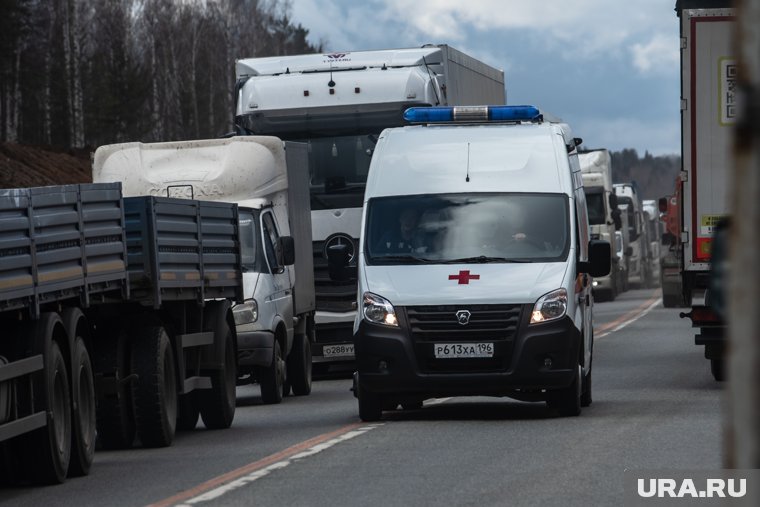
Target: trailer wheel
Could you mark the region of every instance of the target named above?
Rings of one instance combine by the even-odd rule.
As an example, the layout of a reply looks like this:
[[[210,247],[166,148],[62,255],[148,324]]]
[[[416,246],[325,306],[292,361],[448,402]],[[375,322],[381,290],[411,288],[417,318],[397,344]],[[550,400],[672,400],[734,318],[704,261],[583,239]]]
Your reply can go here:
[[[55,328],[60,322],[58,315],[47,313],[36,324],[37,338],[35,344],[37,351],[42,350],[44,357],[44,371],[35,377],[34,383],[35,401],[35,410],[48,410],[47,425],[24,436],[26,445],[22,445],[26,450],[31,461],[26,468],[35,483],[44,484],[62,483],[66,478],[71,456],[71,404],[68,374],[64,357],[59,345],[53,338]]]
[[[178,408],[176,428],[177,431],[189,431],[195,429],[199,418],[200,408],[196,390],[183,395],[179,395],[178,400]]]
[[[200,406],[200,414],[207,429],[222,429],[229,428],[234,418],[236,404],[237,360],[231,331],[227,323],[223,321],[225,331],[224,356],[223,360],[224,368],[220,370],[216,370],[211,373],[212,389],[199,392],[201,401]]]
[[[312,363],[311,346],[308,334],[296,334],[294,337],[294,343],[290,354],[287,359],[287,375],[293,394],[298,396],[310,394],[312,387]]]
[[[92,364],[84,340],[80,337],[76,337],[73,350],[72,377],[72,411],[73,421],[72,444],[72,454],[69,475],[79,476],[88,474],[94,457],[96,436],[96,414]]]
[[[566,388],[556,390],[547,392],[547,405],[550,410],[554,410],[561,416],[576,416],[580,415],[582,403],[582,368],[578,363],[575,375],[571,384]]]
[[[273,352],[272,363],[268,367],[260,369],[260,386],[262,401],[266,404],[276,404],[282,401],[285,382],[286,368],[282,355],[282,350],[279,342],[275,340],[273,348]]]
[[[104,449],[121,449],[130,448],[133,444],[136,432],[134,416],[132,390],[130,385],[125,380],[131,372],[131,349],[129,345],[128,336],[123,326],[125,323],[120,322],[113,327],[107,328],[99,335],[99,339],[93,355],[96,372],[101,375],[108,372],[112,385],[112,390],[101,395],[98,400],[96,411],[98,444]]]
[[[132,370],[139,376],[132,384],[137,434],[144,447],[163,447],[171,445],[176,429],[178,401],[174,356],[170,340],[164,328],[160,326],[152,326],[138,330],[135,337],[132,358]]]

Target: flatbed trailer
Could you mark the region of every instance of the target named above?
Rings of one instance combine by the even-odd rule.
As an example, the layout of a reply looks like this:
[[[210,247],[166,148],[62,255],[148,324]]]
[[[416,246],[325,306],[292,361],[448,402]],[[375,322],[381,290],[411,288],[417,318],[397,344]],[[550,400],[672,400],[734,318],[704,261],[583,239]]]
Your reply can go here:
[[[88,474],[97,442],[103,448],[127,448],[138,439],[144,447],[170,446],[176,430],[195,427],[200,414],[207,428],[229,428],[235,412],[236,338],[231,306],[243,298],[237,205],[157,197],[123,198],[119,182],[0,190],[0,421],[0,476],[6,482],[58,483],[70,475]]]

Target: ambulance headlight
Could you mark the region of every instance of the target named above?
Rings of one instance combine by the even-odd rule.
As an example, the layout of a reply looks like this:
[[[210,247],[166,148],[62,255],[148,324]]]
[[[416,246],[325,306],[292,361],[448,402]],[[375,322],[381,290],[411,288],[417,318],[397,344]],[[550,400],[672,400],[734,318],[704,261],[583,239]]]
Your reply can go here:
[[[253,323],[257,321],[258,317],[258,308],[256,300],[250,299],[241,304],[235,305],[232,309],[234,319],[236,326]]]
[[[546,294],[537,300],[535,304],[532,312],[530,324],[546,322],[558,319],[564,316],[567,311],[568,298],[566,289],[562,288]]]
[[[363,308],[362,308],[364,319],[371,323],[384,325],[398,327],[398,323],[394,308],[388,300],[370,292],[365,292],[363,296]]]

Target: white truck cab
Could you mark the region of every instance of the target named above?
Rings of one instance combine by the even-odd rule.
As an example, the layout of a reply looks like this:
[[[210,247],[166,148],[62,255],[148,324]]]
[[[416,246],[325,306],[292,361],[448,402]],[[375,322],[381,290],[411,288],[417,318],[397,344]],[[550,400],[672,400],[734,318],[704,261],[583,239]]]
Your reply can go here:
[[[366,421],[381,418],[383,408],[417,406],[430,397],[466,395],[508,396],[523,400],[544,401],[563,415],[576,415],[591,402],[591,370],[593,346],[591,276],[603,276],[610,271],[610,243],[591,240],[576,144],[566,124],[545,122],[537,109],[531,106],[410,108],[405,114],[407,121],[423,124],[385,130],[380,137],[370,167],[364,201],[358,264],[358,314],[353,327],[357,365],[354,394],[358,397],[360,418]]]
[[[315,301],[311,244],[311,228],[307,181],[299,171],[306,171],[305,145],[285,144],[274,136],[244,136],[233,138],[156,143],[127,143],[102,146],[94,153],[93,178],[95,182],[121,181],[124,195],[155,195],[232,202],[239,204],[239,214],[245,302],[233,308],[238,341],[237,350],[238,384],[257,381],[260,385],[262,402],[278,403],[291,391],[297,395],[310,394],[312,377],[311,346],[313,341]],[[203,247],[212,258],[218,245],[208,244]],[[179,222],[175,226],[180,228],[188,226]]]

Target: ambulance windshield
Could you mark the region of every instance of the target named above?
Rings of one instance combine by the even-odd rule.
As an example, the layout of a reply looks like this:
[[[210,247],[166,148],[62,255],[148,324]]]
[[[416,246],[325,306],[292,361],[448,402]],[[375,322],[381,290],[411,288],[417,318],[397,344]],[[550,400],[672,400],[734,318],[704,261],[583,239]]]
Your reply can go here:
[[[374,198],[369,201],[365,237],[365,250],[368,264],[393,264],[483,262],[560,262],[567,258],[570,243],[569,210],[568,198],[561,194],[490,193],[486,194],[448,194],[401,196]]]

